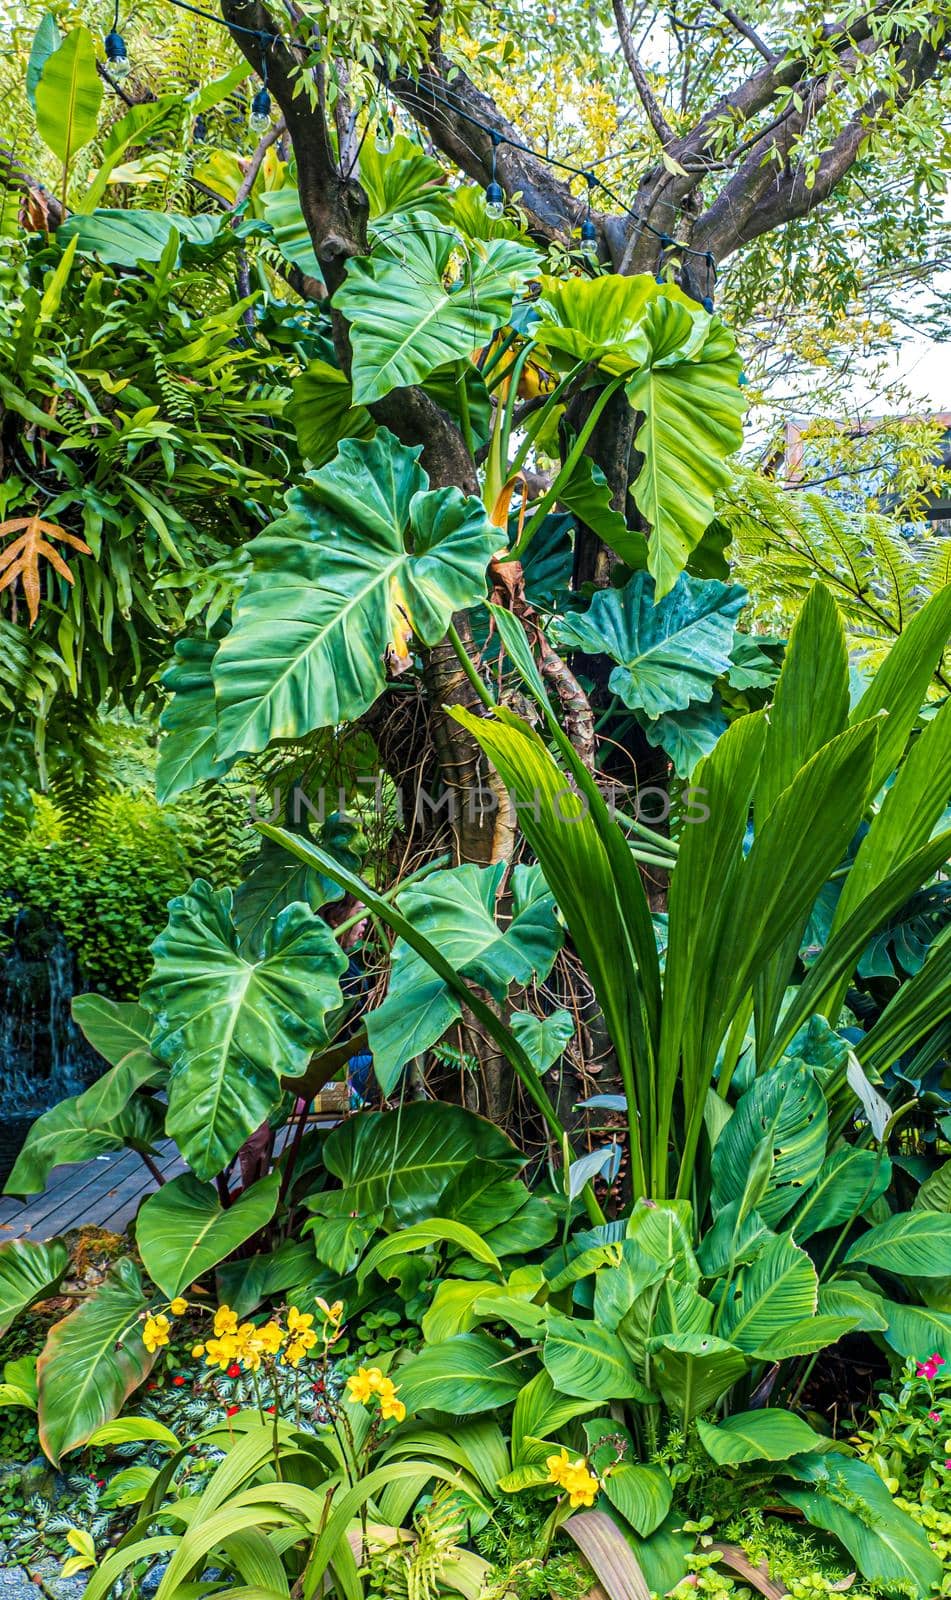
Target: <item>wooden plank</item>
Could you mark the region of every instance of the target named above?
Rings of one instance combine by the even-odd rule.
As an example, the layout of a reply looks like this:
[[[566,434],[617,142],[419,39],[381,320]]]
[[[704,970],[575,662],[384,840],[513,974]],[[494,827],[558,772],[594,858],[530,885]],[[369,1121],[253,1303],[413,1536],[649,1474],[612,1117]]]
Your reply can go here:
[[[121,1151],[102,1160],[96,1159],[56,1170],[50,1184],[42,1194],[31,1198],[24,1205],[22,1214],[17,1217],[17,1224],[34,1226],[60,1207],[66,1199],[93,1185],[114,1182],[113,1173],[130,1160],[130,1152]]]

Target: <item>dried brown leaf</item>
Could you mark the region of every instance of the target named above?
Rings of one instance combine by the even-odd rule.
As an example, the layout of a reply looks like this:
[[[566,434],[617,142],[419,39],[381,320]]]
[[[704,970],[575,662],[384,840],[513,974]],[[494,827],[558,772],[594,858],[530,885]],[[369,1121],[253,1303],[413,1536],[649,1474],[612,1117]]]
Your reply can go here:
[[[8,519],[0,524],[0,536],[19,534],[0,553],[0,592],[19,578],[28,607],[30,626],[34,625],[38,617],[40,600],[40,559],[44,559],[71,585],[76,580],[59,551],[48,541],[56,539],[85,554],[92,554],[90,547],[81,539],[58,525],[47,522],[37,515]]]

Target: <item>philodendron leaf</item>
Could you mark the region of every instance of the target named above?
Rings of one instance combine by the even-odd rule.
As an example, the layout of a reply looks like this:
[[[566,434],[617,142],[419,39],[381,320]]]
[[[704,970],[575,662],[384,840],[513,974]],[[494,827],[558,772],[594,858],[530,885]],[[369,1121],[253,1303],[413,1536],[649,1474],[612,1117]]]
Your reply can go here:
[[[509,1025],[539,1073],[544,1073],[558,1060],[574,1036],[575,1020],[569,1012],[560,1009],[541,1017],[530,1011],[516,1011],[509,1017]]]
[[[76,153],[96,136],[103,88],[97,69],[96,48],[92,34],[84,27],[76,27],[69,32],[58,47],[45,59],[34,92],[37,129],[41,137],[64,167],[68,167]]]
[[[335,292],[334,306],[348,320],[352,357],[353,398],[357,404],[370,404],[395,388],[419,384],[445,363],[467,357],[486,344],[510,316],[513,299],[536,272],[540,261],[536,251],[509,240],[465,242],[450,229],[422,220],[416,229],[402,228],[371,256],[350,259],[344,284]]]
[[[469,864],[431,875],[398,897],[399,910],[449,959],[463,977],[489,990],[496,1000],[503,999],[510,985],[547,977],[564,937],[555,916],[553,898],[538,866],[516,866],[511,875],[510,921],[501,927],[495,910],[509,870],[504,862],[484,868]],[[399,939],[393,947],[388,993],[382,1004],[367,1016],[367,1029],[377,1077],[385,1093],[390,1093],[405,1062],[431,1047],[461,1015],[460,1003],[420,957]]]
[[[625,705],[652,718],[687,708],[691,702],[709,702],[716,680],[729,669],[737,619],[747,597],[742,586],[681,576],[663,599],[656,596],[654,579],[640,571],[622,588],[597,591],[587,612],[559,619],[554,628],[555,643],[594,654],[607,654],[616,664],[608,683]]]
[[[62,1241],[55,1239],[47,1244],[19,1239],[12,1239],[0,1245],[0,1337],[4,1334],[17,1316],[36,1301],[55,1289],[68,1264],[68,1253]]]
[[[154,1016],[152,1048],[170,1067],[167,1128],[199,1178],[210,1181],[226,1167],[241,1145],[281,1102],[281,1079],[303,1075],[314,1049],[326,1041],[325,1018],[343,1004],[339,980],[348,962],[329,927],[300,902],[287,907],[270,923],[257,959],[243,954],[232,918],[232,891],[215,891],[201,879],[169,904],[169,923],[152,945],[155,965],[141,997]]]
[[[268,1224],[276,1210],[281,1174],[276,1170],[247,1189],[225,1209],[214,1184],[202,1184],[191,1172],[178,1176],[148,1197],[140,1209],[136,1223],[136,1242],[145,1269],[164,1294],[173,1299]]]
[[[114,1068],[82,1095],[62,1101],[40,1116],[32,1126],[3,1191],[20,1196],[42,1191],[52,1170],[59,1165],[81,1162],[127,1147],[149,1152],[162,1132],[162,1105],[152,1098],[136,1094],[126,1099],[122,1112],[108,1121],[91,1121],[83,1106],[94,1111],[111,1102],[123,1084],[132,1081],[123,1066]],[[154,1066],[153,1058],[144,1052],[132,1052],[126,1064],[131,1071],[140,1068],[150,1077]]]
[[[259,953],[271,922],[285,907],[296,901],[303,902],[315,911],[342,898],[344,891],[324,874],[300,862],[274,840],[263,838],[260,851],[234,895],[234,921],[245,951]],[[312,832],[304,828],[300,830],[305,837],[312,838],[350,870],[359,870],[362,858],[353,847],[361,837],[357,821],[334,812]]]
[[[669,592],[713,517],[716,492],[729,482],[728,458],[741,446],[745,398],[739,383],[741,364],[732,334],[715,317],[708,321],[701,344],[697,344],[695,314],[667,295],[650,304],[644,319],[650,348],[647,364],[626,385],[630,405],[645,416],[634,442],[644,461],[632,488],[636,505],[649,524],[648,565],[656,580],[658,599]]]
[[[128,1395],[145,1380],[157,1356],[146,1351],[141,1335],[142,1317],[147,1305],[137,1267],[127,1258],[117,1262],[107,1280],[73,1312],[51,1329],[37,1365],[39,1392],[39,1430],[41,1446],[55,1465],[65,1454],[85,1443],[94,1431],[117,1415]]]
[[[288,513],[250,544],[255,571],[236,603],[232,630],[220,646],[213,667],[219,714],[219,757],[260,750],[275,738],[293,738],[362,714],[384,689],[387,664],[399,671],[409,664],[412,639],[431,646],[443,638],[453,612],[485,598],[487,564],[501,542],[480,502],[454,487],[430,491],[416,449],[406,449],[384,428],[370,441],[343,440],[337,455],[288,494]]]
[[[218,646],[215,639],[185,637],[176,643],[174,659],[162,674],[161,684],[173,696],[162,712],[159,725],[162,732],[156,766],[156,796],[163,805],[204,781],[222,776],[232,764],[232,759],[220,760],[215,753],[218,730],[214,686],[211,669]]]
[[[286,408],[286,414],[293,424],[301,453],[316,466],[321,466],[333,457],[343,438],[366,438],[372,436],[375,426],[369,413],[364,407],[355,407],[352,402],[352,386],[345,373],[320,358],[315,358],[292,382],[292,399]]]
[[[780,1461],[819,1447],[819,1439],[811,1427],[796,1414],[777,1408],[766,1408],[761,1410],[735,1414],[716,1425],[699,1418],[696,1425],[702,1443],[712,1459],[720,1465],[737,1465],[757,1460]]]

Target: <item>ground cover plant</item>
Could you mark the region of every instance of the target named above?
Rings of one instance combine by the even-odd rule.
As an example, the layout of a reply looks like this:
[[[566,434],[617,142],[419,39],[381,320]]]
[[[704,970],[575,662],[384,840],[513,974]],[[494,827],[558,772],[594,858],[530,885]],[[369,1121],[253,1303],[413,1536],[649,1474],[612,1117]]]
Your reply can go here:
[[[226,2],[208,15],[161,5],[113,22],[101,49],[85,8],[17,16],[2,160],[0,630],[11,914],[48,917],[89,979],[71,1014],[103,1069],[89,1087],[42,1112],[19,1151],[5,1193],[42,1194],[60,1166],[131,1148],[156,1180],[126,1235],[88,1274],[72,1237],[0,1242],[1,1440],[28,1460],[3,1503],[9,1564],[53,1553],[89,1595],[508,1600],[542,1596],[935,1596],[947,1591],[951,1330],[951,945],[946,914],[951,752],[947,673],[951,596],[943,539],[916,521],[941,478],[925,422],[887,432],[895,476],[848,503],[753,468],[743,443],[749,396],[769,398],[756,343],[777,284],[770,248],[822,263],[815,300],[834,370],[861,287],[834,243],[883,165],[867,250],[881,264],[944,233],[933,169],[945,141],[947,18],[914,5],[776,20],[720,9],[655,22],[681,59],[678,91],[620,2],[604,15],[526,16],[516,55],[527,73],[572,41],[592,86],[579,122],[519,133],[492,18],[467,7],[350,14]],[[132,724],[154,803],[107,759]],[[350,1084],[353,1113],[318,1127],[314,1097],[335,1080]],[[866,469],[861,446],[827,434],[833,464]],[[636,127],[632,167],[612,151],[625,105]],[[553,136],[581,139],[583,158],[550,164]],[[164,1180],[158,1159],[171,1141],[185,1170]]]

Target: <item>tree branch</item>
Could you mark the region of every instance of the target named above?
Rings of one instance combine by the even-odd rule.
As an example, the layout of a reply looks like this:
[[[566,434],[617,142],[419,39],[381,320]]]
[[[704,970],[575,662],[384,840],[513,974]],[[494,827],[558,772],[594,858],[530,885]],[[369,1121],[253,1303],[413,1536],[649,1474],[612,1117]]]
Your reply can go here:
[[[653,91],[636,49],[624,0],[611,0],[623,54],[638,95],[654,131],[663,147],[673,142],[675,136]]]
[[[777,60],[775,53],[765,43],[754,29],[747,23],[730,7],[722,3],[722,0],[708,0],[714,8],[726,20],[744,37],[750,42],[767,63],[771,65]]]

